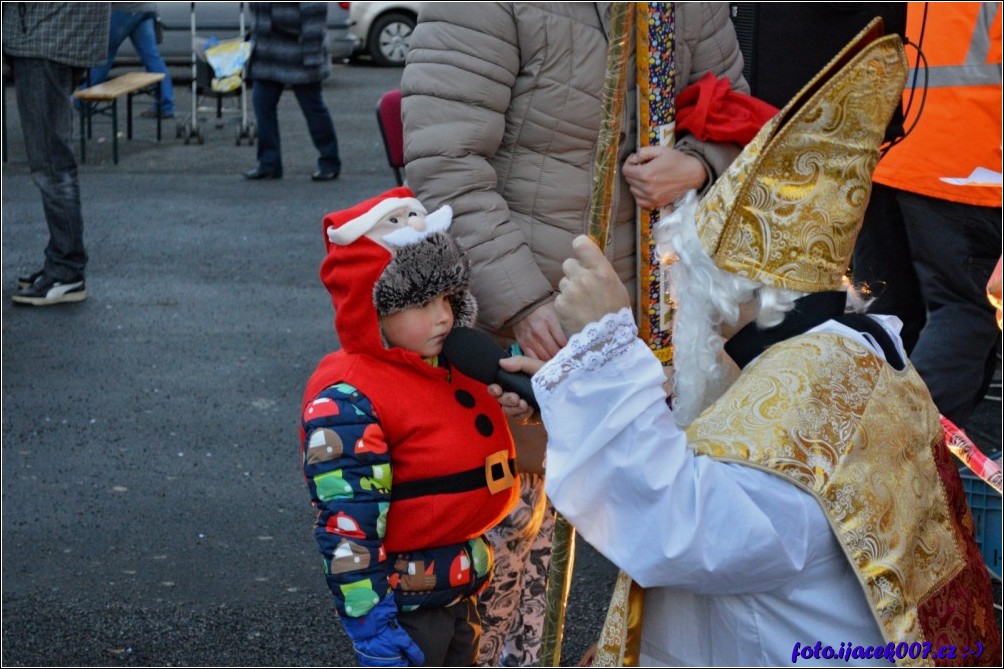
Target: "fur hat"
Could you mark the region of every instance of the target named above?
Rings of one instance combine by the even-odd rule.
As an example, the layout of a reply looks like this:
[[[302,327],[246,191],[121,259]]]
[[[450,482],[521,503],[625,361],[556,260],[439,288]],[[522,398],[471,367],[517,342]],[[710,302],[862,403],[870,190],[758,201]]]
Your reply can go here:
[[[456,326],[473,327],[477,311],[476,301],[469,289],[471,269],[470,264],[464,252],[449,234],[442,232],[435,232],[418,242],[399,248],[375,284],[373,292],[374,304],[380,316],[389,315],[409,307],[422,305],[441,294],[446,294],[453,308]]]

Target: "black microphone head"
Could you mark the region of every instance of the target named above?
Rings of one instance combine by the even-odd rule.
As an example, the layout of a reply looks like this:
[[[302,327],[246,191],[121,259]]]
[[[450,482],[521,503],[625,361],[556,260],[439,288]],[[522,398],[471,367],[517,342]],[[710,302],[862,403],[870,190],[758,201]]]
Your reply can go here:
[[[462,373],[485,384],[495,383],[500,369],[498,362],[509,355],[487,333],[473,328],[455,327],[444,342],[442,351],[448,362]]]

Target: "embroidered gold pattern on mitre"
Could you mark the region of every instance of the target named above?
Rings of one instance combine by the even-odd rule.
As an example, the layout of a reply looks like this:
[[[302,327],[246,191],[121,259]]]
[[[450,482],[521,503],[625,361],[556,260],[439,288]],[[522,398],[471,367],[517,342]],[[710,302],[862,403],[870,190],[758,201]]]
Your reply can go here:
[[[697,214],[700,239],[718,267],[765,284],[798,291],[815,292],[840,288],[871,191],[872,172],[878,159],[885,128],[902,93],[907,74],[905,54],[898,36],[889,34],[861,47],[859,36],[762,129],[702,199]],[[881,29],[874,22],[862,35]]]
[[[750,464],[788,479],[817,498],[857,575],[887,641],[925,641],[916,606],[965,567],[951,519],[949,505],[932,456],[932,445],[941,442],[939,416],[926,388],[912,366],[898,373],[862,344],[838,335],[817,332],[774,345],[747,367],[734,385],[687,429],[688,441],[696,453],[722,460]]]

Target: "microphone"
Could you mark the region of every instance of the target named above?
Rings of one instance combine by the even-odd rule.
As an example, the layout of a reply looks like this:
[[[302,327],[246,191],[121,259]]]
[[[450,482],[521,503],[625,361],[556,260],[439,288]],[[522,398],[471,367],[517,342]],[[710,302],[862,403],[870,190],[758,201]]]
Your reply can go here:
[[[509,372],[499,366],[498,361],[511,356],[485,332],[471,328],[455,327],[445,339],[442,350],[448,362],[462,373],[480,382],[487,384],[496,383],[506,391],[516,393],[534,409],[539,410],[539,406],[535,398],[530,376],[526,374]]]

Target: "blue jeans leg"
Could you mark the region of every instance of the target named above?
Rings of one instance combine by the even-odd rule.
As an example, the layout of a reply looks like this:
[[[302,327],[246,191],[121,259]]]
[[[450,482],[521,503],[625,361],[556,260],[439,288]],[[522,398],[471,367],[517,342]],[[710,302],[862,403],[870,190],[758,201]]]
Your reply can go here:
[[[155,29],[155,14],[151,12],[146,12],[134,15],[141,18],[129,35],[135,49],[148,72],[162,73],[166,75],[161,85],[161,102],[159,111],[166,116],[174,113],[174,93],[169,71],[159,52],[156,42]]]
[[[108,51],[108,57],[105,64],[91,68],[90,73],[90,85],[96,85],[107,80],[120,46],[131,35],[143,15],[125,12],[111,11]]]
[[[82,277],[88,260],[83,241],[83,228],[77,167],[72,147],[74,113],[70,96],[75,82],[74,67],[42,59],[13,57],[10,61],[14,72],[17,102],[32,180],[39,189],[50,235],[45,254],[45,272],[58,280],[70,281]]]
[[[262,80],[254,80],[252,88],[252,100],[256,119],[258,140],[257,147],[258,166],[260,170],[273,173],[282,171],[281,151],[277,109],[280,98],[285,86],[277,82]]]
[[[321,82],[293,86],[294,93],[305,118],[312,141],[319,152],[318,169],[325,172],[341,172],[341,165],[337,137],[334,125],[330,113],[323,100]]]
[[[111,14],[108,54],[108,59],[104,65],[91,68],[90,75],[90,84],[95,85],[106,81],[120,47],[126,38],[130,39],[147,72],[162,73],[166,75],[161,85],[161,98],[160,113],[165,114],[174,114],[174,98],[173,85],[166,64],[160,54],[156,43],[155,28],[155,12],[122,12],[113,10]]]

